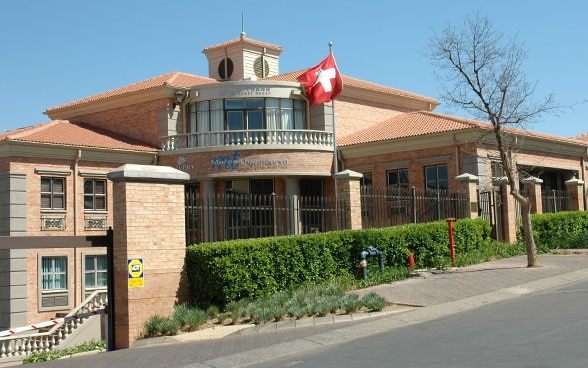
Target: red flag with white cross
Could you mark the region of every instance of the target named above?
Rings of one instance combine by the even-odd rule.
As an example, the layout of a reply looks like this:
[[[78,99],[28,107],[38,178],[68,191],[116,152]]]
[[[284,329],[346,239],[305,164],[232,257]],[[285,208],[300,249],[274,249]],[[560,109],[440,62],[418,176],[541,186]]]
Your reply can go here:
[[[305,87],[306,95],[311,105],[316,105],[330,101],[336,98],[342,90],[343,83],[332,52],[324,59],[324,60],[298,77],[297,80]]]

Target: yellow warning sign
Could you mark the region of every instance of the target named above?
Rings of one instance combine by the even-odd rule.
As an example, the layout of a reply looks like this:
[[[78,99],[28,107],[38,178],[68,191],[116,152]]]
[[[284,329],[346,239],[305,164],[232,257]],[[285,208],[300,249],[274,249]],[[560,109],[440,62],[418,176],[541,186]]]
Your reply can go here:
[[[131,288],[144,287],[143,266],[143,259],[128,259],[128,287]]]

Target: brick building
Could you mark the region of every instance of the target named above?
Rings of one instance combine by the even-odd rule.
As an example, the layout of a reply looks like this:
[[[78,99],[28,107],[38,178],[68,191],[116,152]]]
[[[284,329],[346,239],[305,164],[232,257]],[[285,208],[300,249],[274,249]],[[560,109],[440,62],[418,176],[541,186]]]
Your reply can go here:
[[[343,90],[335,102],[310,107],[297,77],[305,71],[279,73],[280,46],[252,40],[243,35],[239,38],[204,49],[209,67],[209,77],[173,72],[47,109],[50,122],[0,134],[0,236],[78,236],[103,235],[113,223],[113,183],[106,176],[126,164],[169,166],[189,174],[186,193],[195,195],[200,204],[207,198],[226,198],[230,195],[257,195],[261,198],[324,197],[336,192],[334,151],[338,153],[337,170],[359,179],[363,188],[458,190],[458,176],[469,173],[477,178],[480,189],[493,188],[500,173],[492,140],[486,139],[489,127],[486,123],[435,113],[436,99],[344,76]],[[105,250],[66,245],[48,248],[12,249],[0,247],[0,329],[47,319],[78,304],[92,291],[105,288]],[[586,180],[587,137],[565,138],[512,129],[511,138],[522,141],[515,160],[526,176],[541,178],[544,189],[564,189],[569,179]],[[197,228],[193,240],[200,242],[247,236],[261,236],[329,230],[325,224],[296,215],[256,217],[260,212],[245,211],[222,212],[200,205],[192,226]],[[348,223],[361,225],[363,212],[354,212]],[[143,200],[157,206],[156,197],[146,194]],[[263,231],[251,234],[250,229],[266,225]],[[161,222],[167,214],[162,210]]]

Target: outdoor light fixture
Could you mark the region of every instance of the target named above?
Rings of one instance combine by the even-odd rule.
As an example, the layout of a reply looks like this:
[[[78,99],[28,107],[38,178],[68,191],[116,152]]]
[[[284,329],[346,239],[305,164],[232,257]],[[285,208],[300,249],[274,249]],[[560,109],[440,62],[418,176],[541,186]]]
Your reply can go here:
[[[185,96],[183,91],[178,90],[173,94],[176,96],[176,100],[178,104],[181,104],[184,99]]]

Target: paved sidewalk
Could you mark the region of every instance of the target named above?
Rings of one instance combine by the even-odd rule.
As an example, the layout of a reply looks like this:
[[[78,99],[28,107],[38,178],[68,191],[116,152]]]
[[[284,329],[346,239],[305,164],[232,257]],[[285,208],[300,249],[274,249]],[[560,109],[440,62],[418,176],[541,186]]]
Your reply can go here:
[[[152,339],[142,347],[103,353],[44,363],[37,363],[37,367],[114,367],[132,364],[141,368],[164,367],[208,368],[213,367],[241,367],[288,354],[326,345],[345,342],[358,337],[404,327],[472,309],[482,305],[518,297],[523,295],[588,279],[588,255],[585,251],[566,255],[539,255],[540,268],[526,268],[526,256],[510,258],[467,267],[435,272],[421,272],[420,277],[357,291],[361,294],[374,291],[393,302],[414,306],[408,310],[368,315],[342,316],[336,319],[314,319],[299,322],[297,326],[292,321],[258,326],[217,328],[172,338]]]

